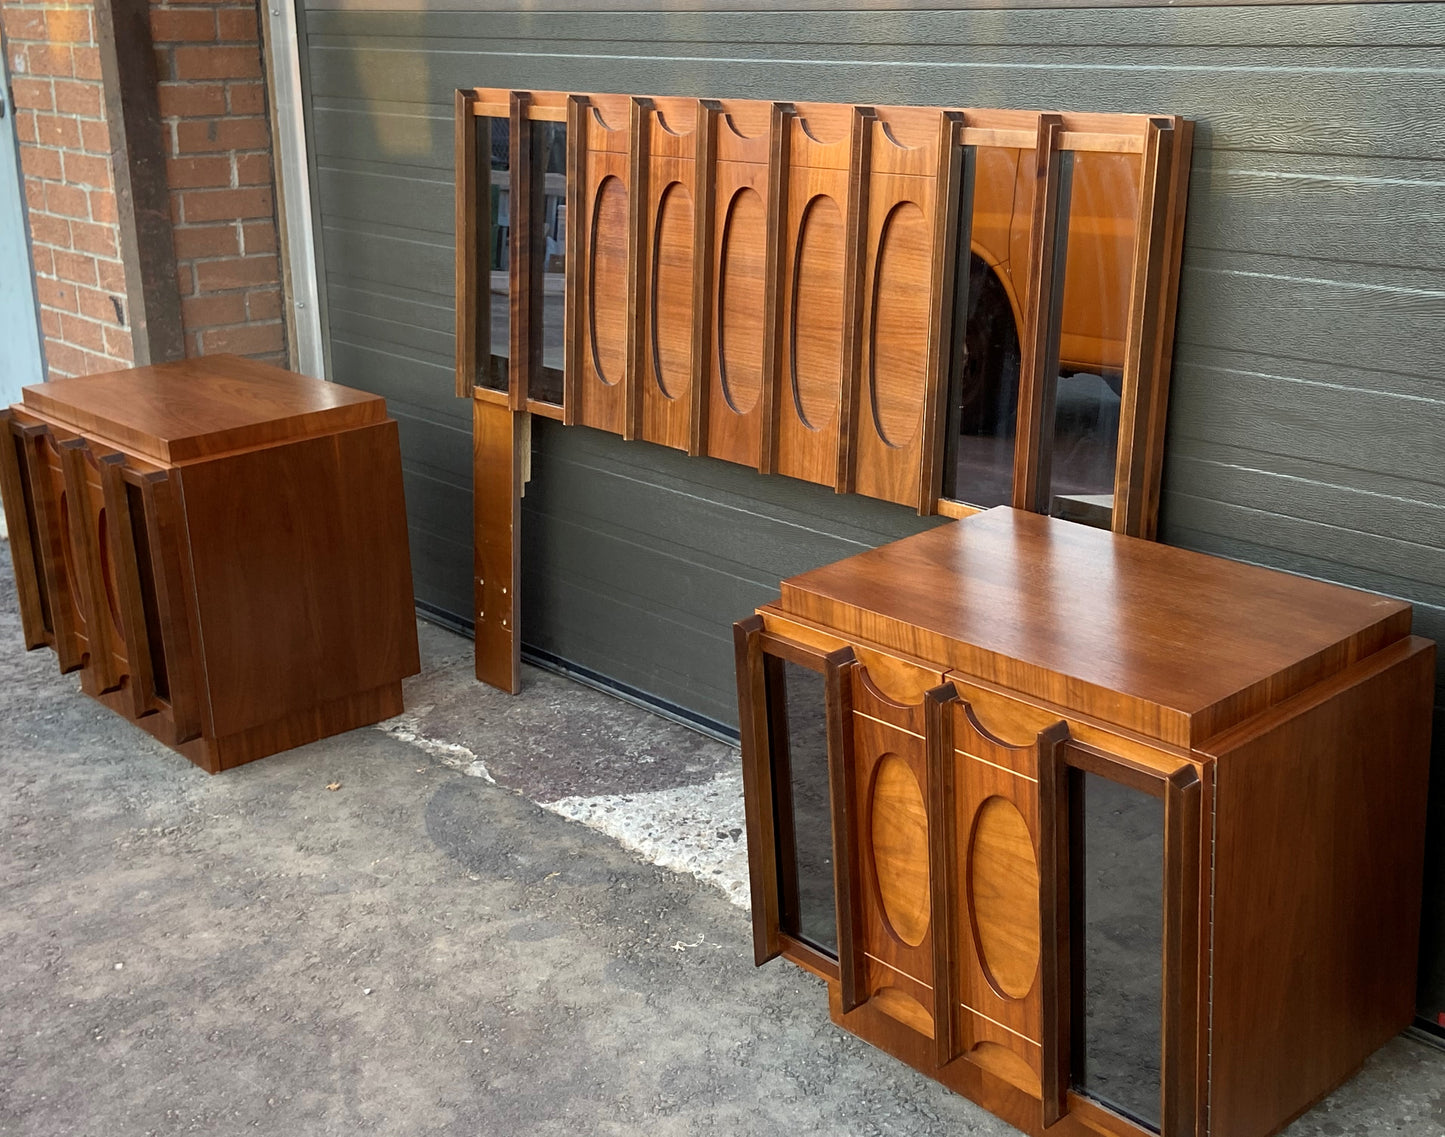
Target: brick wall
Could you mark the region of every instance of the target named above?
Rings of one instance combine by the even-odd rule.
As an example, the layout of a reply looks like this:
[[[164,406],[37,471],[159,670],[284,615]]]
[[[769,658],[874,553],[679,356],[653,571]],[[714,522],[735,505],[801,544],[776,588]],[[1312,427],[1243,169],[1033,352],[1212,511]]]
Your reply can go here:
[[[116,207],[93,9],[88,3],[59,6],[5,0],[0,12],[5,31],[35,265],[49,374],[56,377],[129,366],[132,356],[124,275],[120,258]]]
[[[169,185],[187,355],[233,352],[284,364],[286,359],[270,130],[260,42],[259,7],[242,0],[164,0],[151,6],[151,24],[157,59],[160,109],[166,126]]]

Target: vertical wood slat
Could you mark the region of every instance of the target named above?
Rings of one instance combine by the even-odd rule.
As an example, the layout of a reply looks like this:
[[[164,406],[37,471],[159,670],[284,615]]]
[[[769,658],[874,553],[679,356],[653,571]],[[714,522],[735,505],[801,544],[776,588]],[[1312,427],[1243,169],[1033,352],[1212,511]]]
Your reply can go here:
[[[569,95],[567,102],[567,163],[566,186],[567,230],[565,237],[566,270],[564,284],[564,372],[563,425],[575,425],[578,421],[579,388],[581,377],[581,352],[585,337],[582,324],[584,308],[581,292],[584,273],[582,229],[584,216],[585,168],[587,153],[585,119],[588,102],[585,96]]]
[[[935,464],[939,467],[920,502],[920,509],[933,513],[946,512],[940,505],[944,480],[952,470],[955,482],[961,424],[961,386],[967,361],[967,330],[971,298],[972,225],[977,165],[977,146],[963,142],[964,131],[969,125],[965,114],[961,112],[955,129],[959,166],[957,187],[958,209],[949,211],[956,219],[953,237],[952,267],[953,279],[950,295],[949,336],[944,340],[945,364],[941,396],[945,403],[944,413],[940,415],[937,430],[940,439]]]
[[[782,952],[775,829],[775,809],[770,772],[771,756],[767,683],[762,645],[764,621],[756,614],[733,624],[740,730],[755,964],[760,966]]]
[[[202,683],[196,637],[191,620],[188,586],[180,550],[186,546],[181,530],[182,520],[170,477],[163,471],[143,473],[125,469],[123,477],[140,490],[149,547],[159,627],[166,666],[169,703],[176,744],[200,738],[209,707],[201,702]]]
[[[530,416],[484,400],[474,400],[474,584],[476,656],[475,671],[478,680],[514,695],[520,690],[520,545],[520,506],[525,428]]]
[[[693,279],[693,311],[695,315],[692,344],[688,441],[687,452],[691,457],[706,454],[711,400],[710,388],[712,332],[716,299],[714,274],[711,267],[711,252],[715,235],[717,131],[720,104],[715,100],[699,100],[695,128]]]
[[[540,364],[540,280],[536,280],[534,247],[538,238],[533,214],[535,173],[533,160],[531,123],[528,114],[533,98],[528,91],[512,91],[509,102],[509,239],[509,403],[514,412],[526,411],[533,368]]]
[[[938,1068],[949,1064],[959,1053],[957,969],[961,957],[958,941],[955,905],[964,894],[955,875],[957,840],[955,810],[955,771],[952,704],[960,699],[953,683],[946,683],[925,693],[925,744],[927,749],[930,883],[930,922],[933,937],[934,1029],[934,1060]]]
[[[786,261],[784,243],[787,237],[785,220],[789,195],[789,139],[799,117],[793,103],[773,103],[770,127],[769,179],[767,209],[768,238],[766,255],[765,286],[766,292],[763,369],[761,400],[761,439],[758,468],[761,474],[776,473],[778,457],[778,423],[780,391],[783,384],[782,366],[783,354],[778,348],[783,335],[783,267]]]
[[[848,198],[845,222],[844,286],[842,385],[839,402],[836,468],[834,482],[836,493],[853,492],[861,372],[865,273],[863,260],[868,222],[873,128],[879,117],[873,107],[854,106],[851,118],[850,133],[851,162],[848,177]]]
[[[1171,164],[1171,188],[1167,203],[1169,216],[1166,244],[1166,266],[1160,283],[1164,290],[1163,311],[1157,336],[1150,346],[1154,356],[1153,377],[1144,432],[1146,455],[1140,474],[1143,498],[1138,527],[1129,533],[1151,540],[1156,538],[1165,441],[1166,423],[1183,245],[1183,236],[1189,188],[1194,126],[1192,121],[1174,118],[1174,152]]]
[[[61,510],[48,460],[41,455],[41,448],[51,448],[54,439],[48,427],[37,424],[21,424],[18,429],[25,446],[26,462],[36,515],[40,562],[47,594],[50,598],[55,650],[61,674],[69,673],[84,667],[87,639],[73,582],[67,570],[64,542],[70,540],[61,523]]]
[[[121,635],[125,642],[125,654],[129,683],[130,715],[135,719],[160,709],[155,685],[152,652],[145,616],[131,511],[124,478],[125,458],[118,453],[100,455],[98,462],[107,519],[106,536],[109,560],[113,572]]]
[[[456,298],[455,393],[458,398],[471,398],[482,352],[490,349],[481,343],[481,299],[489,290],[480,277],[482,265],[479,237],[478,205],[480,192],[477,175],[477,122],[472,109],[478,98],[475,90],[456,89],[454,102],[455,212],[455,290]]]
[[[1164,886],[1162,1090],[1161,1137],[1198,1137],[1200,1130],[1196,1024],[1201,1010],[1198,997],[1200,938],[1200,900],[1202,869],[1201,828],[1202,783],[1194,768],[1186,767],[1169,776],[1164,787],[1165,817],[1165,877]]]
[[[93,515],[88,468],[91,457],[88,445],[82,438],[63,440],[58,446],[68,502],[69,538],[74,555],[72,563],[78,580],[78,591],[85,622],[89,656],[84,676],[102,693],[114,690],[120,686],[122,676],[115,662],[116,646],[112,639],[109,605],[102,573],[101,553],[98,542],[98,511]]]
[[[644,231],[648,210],[649,144],[647,122],[655,108],[650,98],[632,97],[629,110],[629,169],[626,291],[626,367],[622,381],[624,393],[623,439],[633,440],[641,437],[643,386],[645,378],[643,317],[645,310],[640,298],[642,261],[645,241]]]
[[[29,650],[47,646],[52,639],[47,628],[46,607],[42,598],[42,583],[35,548],[31,538],[32,529],[39,530],[26,498],[24,478],[16,445],[23,445],[23,437],[17,433],[14,414],[8,409],[0,409],[0,494],[6,518],[25,647]]]
[[[933,225],[935,256],[930,291],[932,297],[928,362],[921,425],[921,451],[918,470],[917,510],[920,515],[934,514],[941,491],[944,432],[950,419],[945,404],[950,397],[955,313],[959,311],[954,294],[959,284],[959,258],[962,254],[962,275],[966,320],[969,218],[962,216],[963,211],[971,212],[971,195],[958,202],[964,156],[960,145],[964,112],[947,111],[940,126],[939,165],[936,180]],[[959,241],[960,228],[965,234],[963,243]]]
[[[1052,1125],[1068,1111],[1067,1098],[1071,1081],[1072,1043],[1071,1009],[1073,964],[1070,903],[1070,840],[1068,782],[1063,748],[1069,734],[1066,724],[1058,723],[1042,732],[1038,739],[1038,764],[1041,949],[1041,1090],[1044,1127]]]
[[[857,884],[863,879],[861,872],[862,839],[859,816],[852,803],[858,802],[853,747],[853,715],[852,694],[854,675],[861,667],[851,648],[843,648],[826,656],[825,686],[827,709],[827,742],[830,800],[833,837],[834,888],[838,941],[838,959],[842,1010],[846,1014],[867,999],[862,900]]]
[[[1148,435],[1157,376],[1155,346],[1165,310],[1163,279],[1169,260],[1171,169],[1175,146],[1173,121],[1152,118],[1147,125],[1142,158],[1137,235],[1131,281],[1121,394],[1111,530],[1130,535],[1142,531],[1147,497],[1144,482],[1148,459]]]
[[[1057,223],[1060,193],[1058,140],[1063,128],[1060,115],[1042,113],[1038,118],[1033,164],[1034,185],[1028,292],[1025,302],[1023,356],[1020,378],[1012,502],[1013,507],[1039,513],[1041,496],[1049,490],[1043,469],[1046,433],[1052,430],[1052,421],[1045,421],[1046,402],[1058,376],[1049,374],[1049,356],[1057,353],[1057,338],[1050,348],[1050,315],[1055,307],[1055,294],[1062,291],[1064,281],[1054,279],[1060,235]]]

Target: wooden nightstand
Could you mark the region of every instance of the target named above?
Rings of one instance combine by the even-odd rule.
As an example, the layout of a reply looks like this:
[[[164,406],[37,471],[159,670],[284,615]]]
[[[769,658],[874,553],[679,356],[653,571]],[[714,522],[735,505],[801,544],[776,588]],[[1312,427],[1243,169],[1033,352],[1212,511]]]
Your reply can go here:
[[[783,581],[781,599],[736,626],[756,959],[783,954],[827,979],[833,1020],[1032,1133],[1259,1137],[1277,1130],[1341,1082],[1413,1016],[1435,646],[1412,635],[1409,604],[1001,507]]]
[[[63,672],[80,670],[82,689],[211,773],[396,714],[402,709],[400,680],[419,670],[397,427],[376,396],[235,357],[220,356],[50,382],[25,389],[23,403],[3,412],[0,476],[27,648],[51,647]]]

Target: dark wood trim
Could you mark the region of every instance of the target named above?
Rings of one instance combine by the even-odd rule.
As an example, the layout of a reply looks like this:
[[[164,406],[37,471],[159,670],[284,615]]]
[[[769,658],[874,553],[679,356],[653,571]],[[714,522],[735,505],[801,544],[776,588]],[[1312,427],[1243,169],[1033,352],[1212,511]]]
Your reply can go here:
[[[649,120],[654,110],[652,99],[634,96],[630,101],[630,131],[626,309],[627,332],[623,398],[624,402],[622,437],[626,440],[640,439],[642,434],[643,391],[647,378],[644,356],[646,338],[643,325],[645,313],[640,284],[649,236],[647,232],[649,152],[650,142]]]
[[[843,322],[842,378],[838,414],[838,436],[834,484],[837,493],[853,493],[856,479],[856,424],[858,420],[861,385],[862,350],[865,270],[873,126],[877,120],[877,110],[868,106],[853,106],[850,129],[851,161],[849,170],[843,278],[845,283]]]
[[[711,396],[709,387],[712,359],[712,333],[716,296],[711,252],[715,233],[716,179],[711,175],[715,168],[717,142],[716,133],[721,107],[717,100],[699,99],[695,130],[695,180],[693,266],[694,313],[688,454],[696,457],[706,454]]]
[[[127,468],[123,476],[140,490],[156,592],[156,604],[167,677],[167,684],[175,746],[201,737],[203,730],[202,715],[211,713],[201,702],[202,678],[197,669],[201,666],[192,627],[180,550],[184,544],[179,528],[181,523],[170,476],[164,472],[140,473]]]
[[[458,398],[470,397],[475,386],[478,359],[487,360],[490,353],[489,320],[483,323],[482,312],[489,314],[489,305],[483,305],[483,284],[488,266],[481,256],[478,206],[481,189],[478,183],[478,119],[474,116],[473,105],[479,99],[474,89],[456,89],[454,97],[455,196],[455,284],[456,300],[455,393]]]
[[[534,171],[532,157],[532,134],[527,112],[532,100],[530,92],[511,91],[509,105],[509,208],[510,212],[509,289],[509,401],[513,411],[524,411],[529,398],[532,365],[539,354],[534,320],[540,317],[540,281],[535,279],[536,258],[534,248],[536,241],[532,219]]]
[[[1063,131],[1060,115],[1042,113],[1038,118],[1035,149],[1033,155],[1035,181],[1031,233],[1029,286],[1024,305],[1024,336],[1017,417],[1012,504],[1016,508],[1037,512],[1049,486],[1047,454],[1053,423],[1050,413],[1057,369],[1050,375],[1049,356],[1058,354],[1058,335],[1051,335],[1052,316],[1060,300],[1064,281],[1055,279],[1061,253],[1059,214],[1062,199],[1058,140]]]
[[[185,351],[167,174],[165,130],[158,105],[158,72],[151,33],[149,0],[99,0],[94,10],[117,210],[120,252],[126,284],[126,312],[136,366],[184,358]]]
[[[789,139],[798,112],[792,103],[774,102],[771,113],[765,277],[764,341],[760,421],[762,435],[759,453],[758,471],[764,474],[777,472],[779,393],[785,380],[781,373],[782,354],[778,349],[784,330],[782,324],[784,306],[779,299],[786,284],[781,278],[785,261],[783,243],[786,239],[786,218],[788,197]]]
[[[1162,1105],[1162,1137],[1196,1137],[1200,1130],[1198,1091],[1198,1045],[1200,928],[1202,783],[1193,767],[1182,767],[1164,782],[1165,826]]]
[[[576,425],[582,372],[581,347],[584,341],[582,292],[586,273],[582,263],[583,233],[582,224],[587,155],[585,117],[589,101],[584,95],[569,95],[567,102],[567,148],[566,201],[568,222],[566,237],[566,271],[564,284],[565,328],[563,403],[562,421],[566,425]]]
[[[834,862],[834,889],[838,939],[838,961],[841,999],[845,1013],[857,1007],[866,997],[866,984],[861,897],[856,889],[861,880],[859,820],[851,803],[857,801],[852,739],[852,675],[860,666],[852,647],[845,647],[824,656],[828,764]]]
[[[0,496],[9,527],[8,534],[25,646],[28,651],[50,644],[45,598],[32,530],[35,524],[31,496],[27,491],[25,472],[21,469],[19,447],[24,446],[24,438],[15,429],[17,425],[13,413],[7,409],[0,409]]]
[[[836,982],[840,979],[838,962],[805,942],[784,933],[780,937],[782,945],[782,956],[825,980]]]
[[[39,452],[41,447],[49,448],[54,444],[50,428],[39,424],[20,424],[19,432],[25,444],[26,467],[32,492],[39,546],[39,557],[46,593],[50,599],[54,645],[61,674],[81,669],[85,663],[85,633],[77,623],[78,603],[73,591],[75,586],[66,569],[63,542],[69,538],[63,531],[59,501],[54,491],[54,480]]]
[[[101,454],[97,461],[102,486],[107,522],[105,536],[110,564],[113,572],[120,631],[125,643],[126,666],[129,677],[128,694],[131,718],[139,718],[160,709],[155,684],[152,652],[145,618],[132,516],[124,478],[125,458],[117,453]]]
[[[96,547],[96,524],[93,516],[88,472],[91,456],[86,442],[80,438],[69,438],[58,443],[67,506],[62,512],[68,516],[72,563],[78,579],[71,583],[77,590],[86,626],[88,658],[83,675],[83,686],[92,693],[105,693],[120,687],[121,675],[115,665],[115,651],[111,638],[108,605],[101,573],[101,558]]]
[[[777,956],[782,950],[779,934],[779,901],[777,890],[775,816],[770,768],[767,677],[765,673],[763,650],[763,619],[755,614],[733,625],[738,698],[755,964],[760,965]]]
[[[1067,724],[1059,722],[1043,731],[1038,737],[1038,766],[1041,932],[1043,959],[1041,971],[1041,1084],[1044,1127],[1052,1125],[1067,1113],[1072,1057],[1072,1031],[1071,1024],[1073,957],[1071,938],[1070,882],[1071,878],[1069,799],[1063,752],[1069,734]]]
[[[930,925],[932,937],[933,1004],[935,1064],[941,1068],[959,1056],[959,1022],[958,970],[962,958],[957,949],[957,904],[962,896],[957,875],[959,859],[956,826],[955,764],[952,704],[960,700],[957,689],[950,681],[926,692],[923,701],[928,792],[928,827],[930,870]]]

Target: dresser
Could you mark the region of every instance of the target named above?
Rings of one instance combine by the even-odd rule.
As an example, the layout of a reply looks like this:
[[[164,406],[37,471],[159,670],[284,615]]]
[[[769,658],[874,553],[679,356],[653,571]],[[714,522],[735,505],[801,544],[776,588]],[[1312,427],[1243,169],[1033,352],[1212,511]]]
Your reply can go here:
[[[1413,1017],[1435,646],[1411,635],[1411,607],[1395,600],[1000,507],[783,581],[780,598],[735,626],[756,960],[784,956],[826,979],[832,1020],[1032,1134],[1265,1137],[1311,1106]]]
[[[376,396],[237,357],[219,356],[43,383],[23,390],[23,402],[1,413],[0,477],[26,648],[51,650],[62,672],[78,672],[82,690],[211,773],[397,714],[402,710],[401,680],[419,669],[397,426]]]

